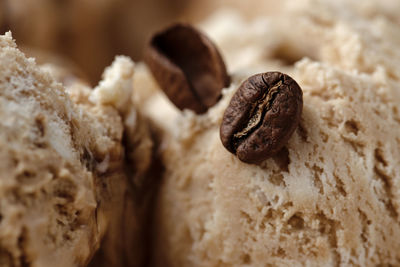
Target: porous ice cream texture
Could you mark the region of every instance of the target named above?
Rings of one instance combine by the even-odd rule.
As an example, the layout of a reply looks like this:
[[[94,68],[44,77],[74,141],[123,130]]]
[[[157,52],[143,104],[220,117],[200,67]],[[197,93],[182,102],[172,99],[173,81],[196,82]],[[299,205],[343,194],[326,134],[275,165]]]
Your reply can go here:
[[[101,255],[104,264],[115,266],[133,266],[138,260],[135,250],[139,238],[138,229],[141,221],[129,179],[135,179],[137,172],[128,177],[125,170],[127,165],[132,166],[131,170],[146,169],[150,161],[151,143],[143,130],[136,131],[139,127],[134,119],[127,120],[136,113],[129,101],[132,89],[133,63],[128,57],[117,57],[112,66],[106,70],[102,82],[93,90],[82,83],[76,83],[67,90],[46,71],[37,66],[33,58],[27,58],[18,49],[10,33],[0,36],[0,199],[0,266],[86,266],[103,241]],[[128,138],[145,140],[140,148],[141,160],[137,162],[124,154],[135,155],[135,151],[124,152],[122,141],[124,133]]]
[[[395,266],[400,264],[400,68],[400,32],[398,22],[383,13],[366,12],[381,9],[380,2],[368,2],[368,10],[352,1],[329,2],[325,1],[292,1],[274,15],[245,21],[236,12],[224,11],[212,17],[200,26],[220,48],[232,77],[232,85],[223,91],[222,99],[204,115],[198,115],[188,110],[180,113],[160,91],[145,66],[140,66],[134,80],[135,87],[140,91],[137,96],[140,108],[156,127],[162,141],[159,150],[165,169],[155,211],[153,266],[377,266]],[[240,83],[252,74],[276,70],[289,74],[303,89],[304,108],[300,125],[281,152],[259,165],[244,164],[224,148],[219,138],[219,128],[224,111]]]

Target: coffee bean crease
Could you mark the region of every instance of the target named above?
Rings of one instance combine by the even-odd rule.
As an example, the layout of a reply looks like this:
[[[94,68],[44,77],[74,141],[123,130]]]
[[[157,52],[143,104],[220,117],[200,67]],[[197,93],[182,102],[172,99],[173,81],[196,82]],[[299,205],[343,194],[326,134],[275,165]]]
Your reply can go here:
[[[271,107],[274,99],[278,91],[280,86],[283,84],[281,80],[271,88],[264,93],[261,99],[254,104],[250,113],[250,119],[246,126],[243,130],[239,132],[234,134],[234,138],[235,148],[241,140],[252,132],[260,126],[264,117],[266,113]]]

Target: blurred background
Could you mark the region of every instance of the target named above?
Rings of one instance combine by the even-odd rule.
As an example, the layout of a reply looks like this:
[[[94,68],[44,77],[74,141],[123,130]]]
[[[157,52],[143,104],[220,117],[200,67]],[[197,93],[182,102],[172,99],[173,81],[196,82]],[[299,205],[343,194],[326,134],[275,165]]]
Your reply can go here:
[[[236,0],[0,0],[0,34],[10,30],[19,47],[29,56],[37,58],[37,63],[55,63],[73,70],[93,85],[100,79],[102,71],[111,63],[115,55],[121,54],[129,56],[136,61],[140,60],[144,46],[152,34],[157,30],[173,22],[181,21],[196,23],[223,6],[238,9],[245,15],[272,9],[261,9],[260,4],[270,3],[274,1],[248,0],[244,1]]]
[[[24,51],[27,55],[35,57],[38,63],[53,63],[73,71],[74,75],[84,79],[92,85],[96,85],[105,67],[111,63],[115,55],[127,55],[136,61],[140,61],[144,46],[154,32],[174,22],[180,21],[192,23],[198,23],[218,10],[222,8],[236,9],[245,19],[261,15],[278,14],[286,1],[290,6],[300,1],[282,0],[278,1],[270,0],[0,0],[0,35],[10,29],[20,49]],[[356,6],[363,15],[371,19],[383,15],[392,22],[400,23],[400,17],[398,13],[399,0],[350,1],[346,0],[325,0],[339,6],[352,5]]]

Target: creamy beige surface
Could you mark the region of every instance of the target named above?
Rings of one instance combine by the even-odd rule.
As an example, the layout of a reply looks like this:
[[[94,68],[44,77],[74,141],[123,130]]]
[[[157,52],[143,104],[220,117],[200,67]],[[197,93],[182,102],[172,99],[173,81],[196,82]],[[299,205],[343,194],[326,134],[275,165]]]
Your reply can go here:
[[[166,168],[156,209],[154,266],[375,266],[379,264],[396,266],[400,264],[400,102],[400,32],[398,23],[383,12],[372,15],[362,10],[381,10],[382,6],[377,2],[371,2],[368,9],[356,9],[356,2],[342,2],[338,5],[321,1],[297,1],[283,7],[281,11],[272,17],[265,17],[246,22],[233,12],[223,12],[204,23],[202,27],[220,47],[233,78],[232,86],[225,90],[220,102],[203,115],[196,115],[190,111],[180,112],[157,90],[151,77],[144,67],[139,68],[134,84],[142,91],[138,96],[141,109],[160,130],[163,141],[159,149]],[[290,74],[302,88],[304,93],[304,109],[300,125],[282,152],[258,166],[243,163],[223,148],[219,136],[219,127],[224,111],[240,82],[252,73],[279,70]]]
[[[129,58],[117,57],[112,66],[106,70],[103,81],[93,90],[83,84],[77,83],[66,92],[64,87],[53,79],[48,72],[40,69],[31,58],[26,58],[17,48],[10,33],[0,36],[0,226],[0,266],[85,266],[99,247],[104,235],[107,243],[102,245],[102,263],[114,266],[126,266],[138,260],[134,251],[138,236],[138,215],[132,195],[132,189],[125,173],[122,139],[125,130],[130,132],[133,137],[136,128],[134,120],[126,120],[127,115],[135,113],[130,104],[119,100],[115,95],[130,98],[133,70],[134,66]],[[144,163],[131,161],[129,165],[147,166],[150,146],[141,148]]]

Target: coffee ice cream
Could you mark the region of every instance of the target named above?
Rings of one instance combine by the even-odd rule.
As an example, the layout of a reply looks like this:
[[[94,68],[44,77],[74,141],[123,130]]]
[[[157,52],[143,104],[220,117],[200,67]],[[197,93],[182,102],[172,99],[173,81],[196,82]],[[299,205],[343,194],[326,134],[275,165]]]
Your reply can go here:
[[[149,138],[145,126],[140,126],[130,101],[134,64],[128,57],[117,57],[112,65],[105,71],[103,81],[93,90],[83,83],[77,82],[67,90],[46,71],[35,64],[34,59],[25,57],[18,49],[9,32],[0,37],[0,133],[0,266],[86,266],[103,241],[101,254],[102,264],[110,266],[133,266],[142,260],[138,246],[141,235],[140,229],[142,210],[137,206],[140,184],[132,186],[135,179],[140,179],[150,164],[152,142]],[[128,140],[127,145],[131,150],[124,152],[123,141],[124,134]],[[133,156],[139,152],[141,157]]]
[[[233,11],[221,11],[200,26],[219,47],[232,78],[232,84],[223,90],[221,100],[201,116],[190,110],[179,111],[157,87],[150,72],[142,66],[133,84],[139,89],[140,108],[156,127],[161,140],[160,157],[166,167],[155,212],[153,261],[155,266],[329,266],[395,266],[400,264],[400,110],[400,73],[398,66],[400,59],[400,32],[397,22],[384,13],[375,14],[367,11],[382,9],[381,2],[370,2],[369,8],[359,9],[354,2],[336,4],[325,1],[297,1],[286,5],[274,15],[246,21]],[[219,132],[224,112],[240,84],[250,76],[269,71],[278,71],[289,74],[303,90],[303,112],[297,129],[280,152],[256,165],[244,163],[224,148],[221,142]]]

